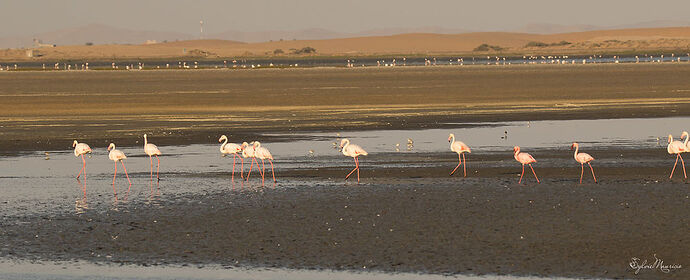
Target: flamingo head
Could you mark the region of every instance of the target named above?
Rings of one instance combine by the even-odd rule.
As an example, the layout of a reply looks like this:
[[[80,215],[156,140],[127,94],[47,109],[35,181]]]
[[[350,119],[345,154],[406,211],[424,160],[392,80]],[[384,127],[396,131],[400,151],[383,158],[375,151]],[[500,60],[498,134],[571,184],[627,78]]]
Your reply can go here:
[[[107,150],[109,151],[115,148],[115,144],[114,143],[110,143],[108,149]]]
[[[226,135],[222,135],[219,139],[218,142],[223,142],[221,141],[227,140],[227,136]]]
[[[578,147],[578,143],[574,142],[574,144],[573,142],[570,148],[572,150]]]
[[[455,137],[454,134],[451,133],[448,138],[448,142],[451,142],[453,140],[451,139]]]
[[[673,140],[673,138],[671,134],[669,134],[668,137],[668,143],[670,144]]]
[[[685,138],[683,137],[688,137],[689,135],[687,131],[683,131],[681,135],[681,139]]]
[[[252,141],[252,146],[256,148],[260,146],[261,143],[258,141],[254,141],[253,143]]]
[[[250,145],[246,142],[243,142],[241,145],[242,149],[244,149]]]
[[[348,142],[349,144],[349,140],[345,138],[346,139],[342,139],[340,144],[340,148],[344,147]]]
[[[514,146],[513,151],[514,149],[514,153],[518,153],[520,151],[520,147],[518,146]]]
[[[77,143],[78,144],[77,140],[74,140],[72,147],[74,147],[72,148],[76,147]]]

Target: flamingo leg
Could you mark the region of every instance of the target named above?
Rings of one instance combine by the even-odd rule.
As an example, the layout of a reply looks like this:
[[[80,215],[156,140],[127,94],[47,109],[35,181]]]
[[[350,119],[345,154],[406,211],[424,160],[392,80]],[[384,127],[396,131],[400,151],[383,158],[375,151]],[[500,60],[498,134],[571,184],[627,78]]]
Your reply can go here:
[[[114,193],[116,196],[117,194],[116,190],[114,186],[115,180],[117,173],[117,162],[115,162],[115,171],[112,184]]]
[[[128,191],[128,193],[130,189],[131,191],[131,182],[129,178],[128,174],[126,170],[126,168],[123,161],[121,159],[120,161],[123,167],[125,173],[128,180],[129,186]]]
[[[531,165],[530,163],[529,165],[534,175],[536,180],[537,180],[537,183],[541,183],[540,182],[532,166]]]
[[[239,156],[238,156],[241,160],[241,171],[240,169],[241,173],[241,178],[244,179],[243,174],[243,158]]]
[[[466,177],[467,176],[466,171],[466,160],[463,152],[462,156],[463,160],[463,165],[464,177]]]
[[[263,158],[262,159],[262,173],[261,171],[262,179],[262,187],[264,184],[264,180],[265,166],[265,162]],[[258,166],[258,161],[257,164]]]
[[[592,167],[590,163],[588,161],[588,164],[591,170],[593,177],[593,178],[595,182],[596,183],[597,183],[597,179],[596,178]]]
[[[273,165],[272,160],[269,159],[269,161],[271,165],[272,176],[275,184],[276,181],[277,182],[275,178],[274,169]]]
[[[358,184],[360,180],[360,171],[358,158],[355,158],[356,164],[357,174]]]
[[[519,180],[519,184],[521,184],[521,179],[523,178],[524,172],[524,164],[522,164],[522,172]]]
[[[84,200],[86,197],[86,175],[85,164],[85,160],[84,162],[83,168],[84,174],[84,181],[83,188]],[[83,156],[82,154],[82,159],[84,160]]]
[[[252,158],[252,160],[250,164],[250,169],[248,173],[248,175],[246,179],[248,182],[251,173],[254,161],[254,158]]]
[[[159,172],[160,164],[160,160],[158,156],[159,155],[156,155],[158,163],[157,161],[157,180],[160,181]]]
[[[459,162],[455,169],[453,169],[453,170],[450,174],[451,177],[460,166],[462,163],[462,161],[460,157],[460,154],[458,154]]]
[[[671,179],[677,164],[679,156],[681,155],[677,154],[676,160],[675,162],[669,178]]]
[[[231,180],[234,181],[234,177],[235,169],[236,159],[237,155],[235,154],[233,154],[233,164],[232,173]]]
[[[148,156],[150,157],[150,179],[152,183],[152,156]]]
[[[345,178],[345,180],[347,180],[351,174],[352,175],[358,168],[358,166],[356,157],[352,158],[354,159],[356,166]]]
[[[687,179],[686,170],[684,164],[684,162],[682,156],[681,157],[679,153],[679,156],[683,167],[683,171],[685,179]]]
[[[581,185],[582,181],[584,168],[582,162],[581,164],[581,175],[579,184],[580,183]]]
[[[83,171],[85,175],[85,161],[83,153],[81,156],[83,161],[83,166],[78,175],[76,178],[78,179],[80,176],[82,172]]]

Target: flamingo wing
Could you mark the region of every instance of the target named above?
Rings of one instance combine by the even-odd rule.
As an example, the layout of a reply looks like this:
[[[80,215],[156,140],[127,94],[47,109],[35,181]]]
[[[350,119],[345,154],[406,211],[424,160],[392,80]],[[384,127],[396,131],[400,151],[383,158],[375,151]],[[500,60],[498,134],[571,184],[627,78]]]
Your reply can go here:
[[[150,143],[145,146],[145,153],[150,156],[156,155],[160,155],[162,154],[155,144],[152,144]]]
[[[368,155],[368,153],[361,147],[357,145],[351,144],[349,145],[348,146],[348,152],[350,155],[351,156],[355,157],[361,155]]]
[[[460,141],[457,141],[453,143],[453,148],[452,146],[451,150],[457,153],[470,152],[471,152],[469,146],[464,143]]]
[[[594,160],[594,158],[590,155],[586,153],[578,153],[577,157],[577,161],[580,163],[586,163]]]
[[[538,162],[529,154],[527,153],[519,153],[517,157],[518,161],[523,164],[526,164]]]

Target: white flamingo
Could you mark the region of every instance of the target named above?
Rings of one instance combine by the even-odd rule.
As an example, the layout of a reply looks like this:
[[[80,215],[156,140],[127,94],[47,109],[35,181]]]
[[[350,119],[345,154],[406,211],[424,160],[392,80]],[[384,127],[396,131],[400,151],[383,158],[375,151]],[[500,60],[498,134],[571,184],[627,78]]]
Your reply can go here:
[[[687,179],[687,177],[683,159],[682,158],[681,154],[688,151],[687,147],[688,139],[688,133],[684,131],[681,136],[681,139],[685,138],[685,142],[678,141],[674,141],[672,136],[670,133],[668,137],[668,141],[667,152],[670,154],[676,154],[676,159],[673,168],[669,177],[671,179],[675,170],[679,157],[683,166],[684,177]]]
[[[226,135],[222,135],[219,139],[218,141],[220,142],[224,141],[220,148],[220,152],[225,156],[226,155],[232,154],[233,156],[232,180],[234,180],[234,175],[236,162],[236,158],[239,157],[240,158],[242,163],[242,168],[243,166],[243,158],[238,155],[238,153],[242,152],[242,146],[232,143],[228,143],[228,139]],[[241,178],[243,178],[243,170],[241,170]]]
[[[450,148],[451,150],[452,151],[457,153],[459,158],[459,163],[456,167],[450,174],[451,177],[458,168],[462,163],[463,165],[464,177],[466,177],[466,162],[464,154],[465,152],[470,153],[471,153],[471,151],[469,147],[464,143],[460,141],[456,141],[455,139],[455,135],[451,133],[449,136],[448,141],[451,142]]]
[[[275,178],[273,163],[272,164],[273,157],[270,152],[269,150],[264,147],[261,147],[261,143],[259,141],[255,141],[254,144],[255,153],[255,157],[262,160],[262,167],[261,171],[262,177],[262,186],[264,183],[264,179],[265,171],[264,164],[265,164],[264,160],[269,160],[269,161],[271,165],[271,169],[274,182],[274,183],[277,182]],[[257,162],[257,167],[258,165],[258,160]]]
[[[359,170],[359,164],[358,157],[362,155],[366,156],[368,154],[363,148],[359,146],[354,144],[350,144],[350,141],[347,139],[342,139],[340,146],[342,150],[343,155],[351,157],[354,159],[356,166],[345,178],[346,181],[352,173],[357,170],[357,178],[358,182],[360,181]]]
[[[128,176],[123,160],[127,158],[123,152],[119,150],[115,149],[115,144],[111,142],[108,148],[109,154],[109,159],[115,162],[115,171],[112,184],[113,188],[114,194],[117,195],[117,193],[114,186],[115,180],[117,173],[117,162],[119,161],[122,165],[128,180],[129,186],[128,193],[131,188],[131,182]]]
[[[257,170],[258,168],[261,173],[261,170],[258,165],[258,160],[257,162],[256,160],[255,153],[254,142],[253,141],[251,145],[246,142],[243,142],[241,146],[242,148],[242,156],[245,158],[251,158],[252,160],[250,164],[250,170],[248,171],[248,175],[246,179],[248,182],[250,175],[251,171],[253,167],[253,164],[256,161],[257,164]]]
[[[160,161],[159,157],[157,156],[162,155],[162,154],[155,144],[149,143],[147,141],[147,134],[144,134],[144,150],[146,154],[150,157],[151,170],[150,175],[151,173],[151,182],[152,180],[152,156],[156,156],[158,162],[157,165],[157,180],[160,181],[159,173]]]

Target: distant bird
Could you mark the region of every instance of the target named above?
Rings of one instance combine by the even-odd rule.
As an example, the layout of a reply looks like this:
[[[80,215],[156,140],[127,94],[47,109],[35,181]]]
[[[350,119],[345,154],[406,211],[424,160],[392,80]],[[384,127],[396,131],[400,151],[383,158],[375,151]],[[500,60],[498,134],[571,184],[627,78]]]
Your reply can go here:
[[[158,156],[162,154],[155,144],[149,143],[147,141],[147,134],[144,134],[144,150],[146,154],[150,157],[151,169],[150,168],[151,179],[152,181],[152,156],[156,156],[158,162],[157,167],[157,180],[160,181],[159,173],[160,161],[159,157]]]
[[[131,182],[128,176],[123,160],[127,158],[124,153],[119,150],[115,149],[115,144],[111,142],[108,148],[109,154],[109,159],[115,162],[115,171],[112,184],[113,188],[114,194],[117,195],[117,193],[114,186],[115,180],[117,173],[117,162],[119,161],[122,165],[126,175],[129,185],[129,187],[128,192],[131,188]]]
[[[581,164],[581,171],[580,184],[582,183],[582,179],[584,171],[584,163],[588,164],[591,170],[595,184],[597,182],[593,169],[590,162],[594,160],[594,158],[590,155],[586,153],[578,153],[579,151],[579,144],[575,142],[571,145],[571,150],[575,149],[574,155],[574,159],[579,163]]]
[[[687,177],[683,159],[682,158],[681,153],[687,152],[688,133],[684,131],[681,136],[681,139],[685,138],[685,142],[678,141],[674,141],[672,136],[670,133],[668,137],[668,141],[667,152],[670,154],[676,154],[676,159],[674,165],[669,178],[672,178],[679,157],[683,166],[684,177],[687,179]]]
[[[343,155],[351,157],[354,159],[356,166],[345,178],[346,181],[352,173],[357,170],[357,176],[358,182],[360,181],[359,170],[359,164],[358,157],[362,155],[366,156],[368,154],[363,148],[359,146],[354,144],[350,144],[350,141],[347,139],[342,139],[340,145]]]
[[[232,153],[233,159],[232,177],[231,180],[234,180],[234,175],[236,162],[236,158],[240,157],[242,164],[242,168],[243,166],[243,158],[238,155],[238,153],[242,152],[242,146],[232,143],[228,143],[228,139],[226,135],[222,135],[219,139],[218,142],[220,142],[224,141],[220,148],[220,151],[224,156]],[[241,170],[241,178],[245,178],[243,176],[243,170]]]
[[[253,164],[256,161],[258,170],[261,172],[261,169],[259,168],[258,161],[257,162],[256,160],[255,153],[254,142],[251,143],[251,145],[246,142],[243,142],[241,146],[242,148],[242,154],[244,158],[251,158],[252,160],[250,166],[250,170],[248,171],[248,175],[246,179],[248,182],[250,175],[251,171],[253,167]]]
[[[396,152],[399,152],[400,151],[399,147],[400,149],[400,145],[401,144],[397,143],[396,142],[395,147]]]
[[[462,163],[463,165],[464,177],[466,177],[466,162],[464,154],[465,152],[470,153],[471,153],[471,151],[469,147],[464,143],[460,141],[456,141],[455,139],[455,135],[451,133],[449,136],[448,141],[451,143],[450,146],[451,151],[455,152],[458,154],[459,162],[455,169],[448,175],[452,176],[459,167]]]
[[[80,143],[79,144],[77,140],[74,140],[73,144],[75,157],[77,157],[82,156],[83,166],[78,175],[76,178],[78,179],[83,171],[85,175],[85,162],[84,155],[90,153],[92,153],[90,146],[85,143]]]
[[[413,145],[414,143],[412,139],[411,138],[407,138],[407,145]]]
[[[274,182],[274,183],[277,182],[275,178],[273,163],[272,164],[273,157],[270,152],[269,150],[264,147],[261,147],[261,143],[259,141],[255,141],[254,144],[255,153],[255,157],[262,160],[262,186],[264,182],[265,169],[264,168],[265,163],[264,160],[268,160],[269,161],[271,165],[271,169]],[[257,162],[257,167],[258,165],[258,160]]]
[[[535,163],[537,162],[530,154],[526,153],[521,153],[520,151],[520,147],[516,146],[514,148],[514,156],[515,160],[522,164],[522,173],[519,182],[520,185],[521,183],[521,179],[523,178],[524,172],[524,165],[527,164],[529,165],[538,183],[540,183],[540,182],[532,166],[531,167],[531,163]]]

